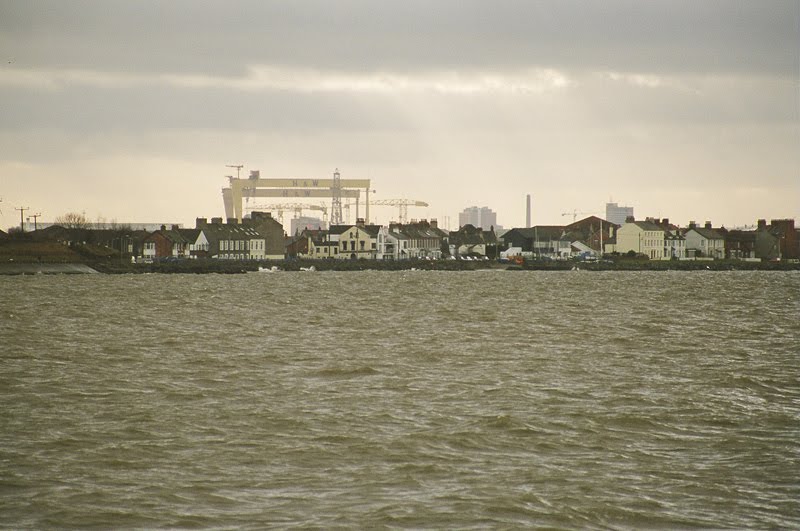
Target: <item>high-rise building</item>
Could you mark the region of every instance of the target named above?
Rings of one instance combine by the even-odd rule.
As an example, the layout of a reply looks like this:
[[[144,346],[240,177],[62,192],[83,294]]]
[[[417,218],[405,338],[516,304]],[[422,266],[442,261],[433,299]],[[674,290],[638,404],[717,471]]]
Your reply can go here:
[[[326,229],[326,223],[322,220],[318,218],[303,216],[291,219],[290,225],[291,231],[290,235],[296,234],[306,229],[317,230]]]
[[[459,214],[459,227],[469,224],[487,231],[492,227],[498,228],[496,217],[496,213],[487,207],[481,207],[473,206],[468,208],[467,208]]]
[[[606,203],[606,220],[612,223],[619,225],[624,224],[627,218],[634,216],[634,208],[626,206],[619,207],[616,203]]]

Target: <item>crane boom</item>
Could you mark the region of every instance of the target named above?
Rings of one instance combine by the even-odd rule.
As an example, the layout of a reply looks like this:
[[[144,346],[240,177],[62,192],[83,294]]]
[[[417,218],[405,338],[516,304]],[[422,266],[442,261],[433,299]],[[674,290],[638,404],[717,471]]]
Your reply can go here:
[[[573,218],[573,223],[576,221],[577,215],[593,215],[596,213],[592,212],[583,212],[575,210],[571,211],[573,212],[567,212],[561,213],[561,216],[567,216],[571,215]]]
[[[279,203],[277,204],[266,204],[249,206],[245,207],[248,210],[262,210],[275,211],[281,222],[283,222],[283,215],[284,211],[290,210],[294,212],[296,218],[300,217],[302,213],[302,210],[308,210],[321,211],[323,214],[323,220],[327,222],[327,216],[328,208],[324,205],[320,205],[305,203]]]
[[[375,200],[371,201],[372,205],[394,206],[399,207],[399,218],[398,220],[401,224],[406,222],[407,218],[407,210],[408,206],[426,207],[430,206],[427,202],[410,199],[384,199],[382,200]]]

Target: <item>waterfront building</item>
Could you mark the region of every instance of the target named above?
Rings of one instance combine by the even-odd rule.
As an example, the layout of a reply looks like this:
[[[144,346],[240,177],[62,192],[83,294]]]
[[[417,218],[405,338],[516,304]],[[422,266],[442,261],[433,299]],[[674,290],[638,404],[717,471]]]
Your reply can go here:
[[[263,259],[283,259],[285,256],[285,233],[282,224],[273,217],[270,212],[253,211],[248,218],[242,219],[242,225],[254,229],[264,241]],[[257,256],[253,253],[252,257]]]
[[[769,232],[777,238],[777,255],[782,259],[791,259],[795,260],[800,259],[800,239],[797,232],[794,219],[772,219],[769,226],[766,225],[766,220],[758,220],[758,228]]]
[[[694,222],[690,222],[688,229],[683,232],[683,236],[685,239],[687,257],[704,257],[717,259],[721,259],[725,257],[725,237],[719,230],[712,228],[712,223],[707,221],[703,227],[698,227]]]
[[[468,257],[475,256],[496,258],[499,257],[499,242],[493,230],[483,230],[470,224],[462,226],[458,231],[449,233],[448,242],[450,255],[455,256]]]
[[[619,226],[596,216],[591,216],[574,222],[565,227],[566,236],[571,240],[572,244],[581,243],[589,247],[594,254],[598,255],[607,242],[613,240],[615,229]]]
[[[356,225],[335,225],[330,227],[328,241],[338,242],[338,254],[335,258],[344,259],[376,259],[378,252],[377,245],[380,226],[376,225],[366,225],[363,219],[358,219]]]
[[[545,226],[541,225],[528,228],[514,228],[504,233],[502,239],[507,248],[519,248],[524,256],[529,256],[536,259],[544,258],[549,259],[562,259],[569,258],[572,252],[572,240],[567,233],[565,226]]]
[[[186,258],[190,256],[190,247],[193,242],[186,239],[177,225],[173,225],[169,230],[165,225],[162,225],[159,230],[154,231],[145,238],[143,244],[143,257],[147,259],[160,259],[169,257],[182,258]]]
[[[339,243],[323,240],[319,240],[309,239],[309,249],[308,258],[317,259],[334,258],[338,258],[339,252]]]
[[[404,224],[390,224],[390,231],[400,237],[397,241],[403,241],[405,253],[404,251],[402,258],[427,258],[438,259],[442,258],[442,250],[447,248],[448,233],[438,228],[438,223],[436,219],[429,220],[414,221]]]
[[[767,259],[765,260],[773,259],[778,257],[778,238],[770,232],[766,230],[740,230],[734,229],[725,232],[725,257],[731,259],[752,260]]]
[[[407,236],[401,232],[386,226],[382,226],[379,231],[378,236],[378,249],[377,258],[381,260],[401,260],[409,258],[408,251],[408,245],[409,241]]]
[[[240,225],[235,218],[229,218],[225,224],[221,218],[212,218],[210,223],[204,218],[197,218],[195,227],[199,230],[197,240],[191,244],[191,255],[198,257],[203,257],[227,260],[241,260],[262,259],[275,257],[277,255],[267,255],[267,241],[251,224]],[[283,258],[283,243],[281,239],[281,252],[278,258]]]
[[[631,216],[616,232],[616,252],[623,254],[633,251],[637,254],[646,256],[652,260],[659,260],[664,258],[665,248],[665,231],[662,227],[651,220],[643,221],[636,221]]]

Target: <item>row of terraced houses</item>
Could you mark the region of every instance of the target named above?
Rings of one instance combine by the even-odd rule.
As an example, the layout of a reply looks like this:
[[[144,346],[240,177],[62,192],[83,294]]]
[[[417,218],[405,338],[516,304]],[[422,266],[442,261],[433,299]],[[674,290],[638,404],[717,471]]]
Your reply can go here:
[[[598,256],[601,248],[604,254],[626,254],[646,257],[652,260],[689,259],[732,259],[753,260],[800,259],[800,243],[793,219],[772,220],[768,225],[765,219],[759,220],[753,229],[728,229],[724,227],[715,227],[708,221],[701,226],[692,221],[685,228],[674,225],[668,219],[648,218],[639,221],[630,216],[622,225],[613,224],[594,216],[592,216],[566,226],[547,226],[510,230],[501,237],[509,248],[506,252],[515,252],[524,256],[559,258],[569,258],[577,255]]]
[[[283,227],[269,212],[253,212],[239,223],[236,219],[197,218],[194,229],[163,225],[156,231],[108,230],[52,226],[35,232],[37,237],[71,243],[91,243],[119,250],[138,260],[205,258],[225,260],[262,260],[292,258],[350,260],[357,259],[383,260],[520,257],[550,259],[568,259],[576,257],[598,257],[602,254],[624,254],[647,257],[652,260],[681,259],[722,259],[767,260],[800,258],[800,246],[793,219],[759,220],[754,228],[745,230],[714,227],[708,222],[701,226],[692,222],[686,227],[678,227],[666,219],[648,218],[642,221],[631,218],[619,226],[593,215],[568,225],[541,225],[528,228],[515,228],[498,235],[492,226],[486,229],[466,224],[457,231],[446,231],[438,227],[436,220],[421,220],[403,224],[375,225],[359,220],[354,224],[333,225],[326,230],[304,230],[290,237],[285,234]]]

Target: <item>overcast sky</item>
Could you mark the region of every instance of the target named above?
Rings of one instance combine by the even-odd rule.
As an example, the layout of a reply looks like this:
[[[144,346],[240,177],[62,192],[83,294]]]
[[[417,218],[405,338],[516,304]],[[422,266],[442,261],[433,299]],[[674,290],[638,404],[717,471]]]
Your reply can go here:
[[[376,199],[410,198],[430,202],[429,209],[410,209],[410,217],[435,217],[455,230],[459,211],[471,205],[491,207],[506,228],[525,224],[525,194],[532,194],[534,224],[563,224],[573,219],[564,212],[603,214],[607,200],[634,207],[637,217],[660,216],[685,226],[692,219],[730,227],[753,224],[757,218],[800,217],[800,3],[796,1],[408,1],[76,1],[0,0],[0,227],[20,221],[15,207],[29,207],[48,221],[68,211],[84,211],[89,218],[133,222],[179,222],[192,227],[196,216],[224,216],[220,191],[233,163],[260,170],[262,177],[328,178],[337,167],[344,178],[371,178]],[[388,222],[397,212],[384,206],[372,209],[373,221]]]

